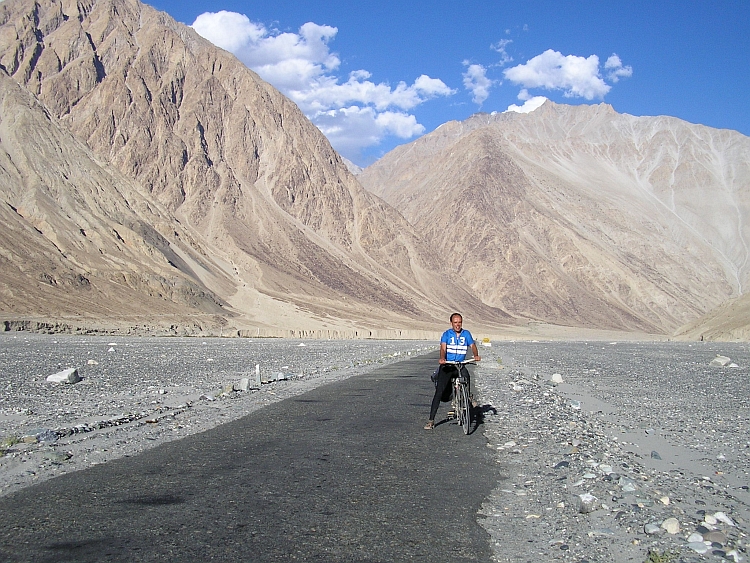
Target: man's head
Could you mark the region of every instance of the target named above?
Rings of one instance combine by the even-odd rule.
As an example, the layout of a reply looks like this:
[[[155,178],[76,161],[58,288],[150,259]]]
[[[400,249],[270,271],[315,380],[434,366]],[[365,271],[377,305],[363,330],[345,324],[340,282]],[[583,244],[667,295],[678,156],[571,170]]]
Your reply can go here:
[[[457,313],[453,313],[450,318],[450,320],[452,327],[456,333],[461,332],[462,328],[462,318],[461,314]]]

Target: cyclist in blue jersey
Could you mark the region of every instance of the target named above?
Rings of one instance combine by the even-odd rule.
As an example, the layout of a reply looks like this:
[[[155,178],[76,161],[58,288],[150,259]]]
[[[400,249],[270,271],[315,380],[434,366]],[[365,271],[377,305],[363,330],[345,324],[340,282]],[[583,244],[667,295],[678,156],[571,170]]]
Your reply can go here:
[[[470,348],[476,361],[481,359],[475,342],[470,332],[462,328],[462,316],[458,313],[453,313],[450,318],[451,328],[445,331],[441,338],[439,364],[435,394],[432,401],[429,420],[425,428],[429,430],[434,428],[434,420],[443,394],[451,384],[451,379],[456,376],[456,368],[451,365],[444,365],[448,362],[460,362],[465,360],[467,352]],[[464,367],[464,374],[470,392],[470,375]],[[472,405],[477,407],[472,395]]]

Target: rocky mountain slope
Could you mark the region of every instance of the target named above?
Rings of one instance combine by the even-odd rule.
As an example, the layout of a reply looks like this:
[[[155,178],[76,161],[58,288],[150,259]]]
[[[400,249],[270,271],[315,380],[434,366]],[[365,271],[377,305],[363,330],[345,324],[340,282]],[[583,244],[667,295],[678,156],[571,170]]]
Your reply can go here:
[[[5,0],[0,3],[0,207],[0,318],[9,324],[49,320],[88,327],[196,332],[233,330],[249,334],[392,336],[444,328],[447,311],[462,310],[471,324],[498,333],[528,319],[562,326],[670,334],[680,326],[685,335],[699,332],[698,319],[743,292],[748,283],[748,190],[750,186],[750,139],[736,133],[692,125],[670,118],[638,118],[618,114],[606,105],[570,107],[548,103],[531,114],[477,115],[462,123],[449,123],[360,172],[347,165],[296,106],[238,61],[166,15],[135,0]]]
[[[0,310],[31,318],[116,317],[136,324],[145,316],[168,315],[182,317],[188,308],[208,318],[230,314],[222,300],[200,283],[196,271],[218,270],[207,256],[203,256],[181,240],[189,241],[189,235],[155,202],[139,194],[137,184],[114,171],[101,166],[94,155],[51,117],[31,94],[0,71],[0,184],[4,203],[0,208],[3,228],[0,232],[0,282]]]
[[[489,323],[509,319],[508,314],[479,302],[460,279],[449,288],[442,282],[439,260],[398,212],[362,188],[324,137],[293,104],[234,58],[167,16],[135,0],[34,1],[6,0],[0,6],[0,70],[39,100],[28,127],[12,123],[33,101],[16,104],[17,91],[1,117],[5,129],[2,191],[6,209],[21,235],[1,242],[3,253],[16,269],[2,305],[5,316],[31,313],[26,304],[34,303],[39,316],[86,311],[95,317],[153,310],[152,323],[160,322],[159,307],[187,316],[210,310],[239,328],[282,327],[302,330],[326,328],[429,328],[444,323],[445,310],[461,309]],[[110,296],[89,274],[105,261],[108,279],[120,268],[143,273],[151,287],[160,276],[192,297],[174,296],[175,291],[152,291],[160,305],[140,300],[142,281],[125,276],[121,297],[128,307],[102,312],[98,297],[85,304],[90,288]],[[89,289],[52,284],[52,291],[37,291],[37,280],[56,268],[67,278],[89,278]],[[28,142],[31,136],[49,139],[44,148]],[[63,127],[79,142],[64,137]]]
[[[548,102],[531,114],[479,114],[462,123],[450,122],[428,135],[389,153],[357,177],[364,186],[393,205],[421,232],[436,243],[444,260],[467,281],[485,302],[518,315],[566,325],[626,328],[669,333],[743,292],[748,283],[748,244],[750,240],[750,139],[736,132],[708,128],[665,117],[636,117],[617,114],[608,105],[571,107]]]

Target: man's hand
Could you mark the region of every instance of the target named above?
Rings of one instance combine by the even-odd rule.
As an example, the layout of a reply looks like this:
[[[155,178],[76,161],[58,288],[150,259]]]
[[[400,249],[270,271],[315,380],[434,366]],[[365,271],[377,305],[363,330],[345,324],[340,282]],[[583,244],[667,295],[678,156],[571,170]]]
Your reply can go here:
[[[442,365],[446,363],[446,359],[444,358],[440,358],[438,363]]]
[[[475,355],[473,359],[478,362],[479,361],[481,361],[481,357],[477,355]]]

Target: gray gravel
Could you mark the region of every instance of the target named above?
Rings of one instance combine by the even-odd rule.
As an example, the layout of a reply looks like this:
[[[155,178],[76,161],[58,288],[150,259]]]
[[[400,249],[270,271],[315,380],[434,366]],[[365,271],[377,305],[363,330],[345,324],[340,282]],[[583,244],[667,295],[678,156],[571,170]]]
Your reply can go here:
[[[671,553],[674,561],[747,560],[747,535],[750,510],[748,487],[750,460],[750,407],[748,403],[750,352],[747,345],[719,343],[496,342],[481,349],[483,360],[474,377],[483,430],[498,459],[498,485],[477,517],[488,532],[496,561],[641,562]],[[54,476],[120,457],[227,422],[272,402],[296,395],[325,383],[369,371],[373,366],[436,350],[436,343],[416,341],[299,341],[266,339],[134,338],[62,336],[8,333],[0,335],[0,358],[3,368],[0,389],[0,496]],[[75,366],[84,380],[71,386],[47,382],[47,375]],[[257,363],[263,379],[275,381],[246,392],[232,390],[245,376],[254,382]],[[737,367],[709,367],[717,353],[730,357]],[[439,425],[435,432],[454,431],[453,425]],[[554,375],[564,383],[550,384]]]
[[[485,405],[485,432],[503,467],[509,468],[483,509],[485,527],[492,536],[497,561],[576,561],[641,562],[670,554],[673,561],[747,560],[750,496],[748,492],[750,461],[750,407],[748,403],[750,353],[746,344],[708,343],[593,343],[507,342],[482,350],[483,362],[477,380]],[[738,367],[710,367],[717,354],[729,356]],[[553,386],[549,382],[556,373],[563,383]],[[581,499],[595,498],[590,507]]]
[[[268,404],[290,397],[324,384],[369,371],[374,366],[399,361],[411,354],[422,354],[437,347],[424,341],[339,341],[270,339],[107,337],[3,333],[0,340],[0,496],[57,475],[111,460],[233,420]],[[47,382],[46,377],[67,368],[77,368],[83,380],[73,385]],[[254,385],[256,364],[265,383],[246,392],[233,391],[245,377]]]

